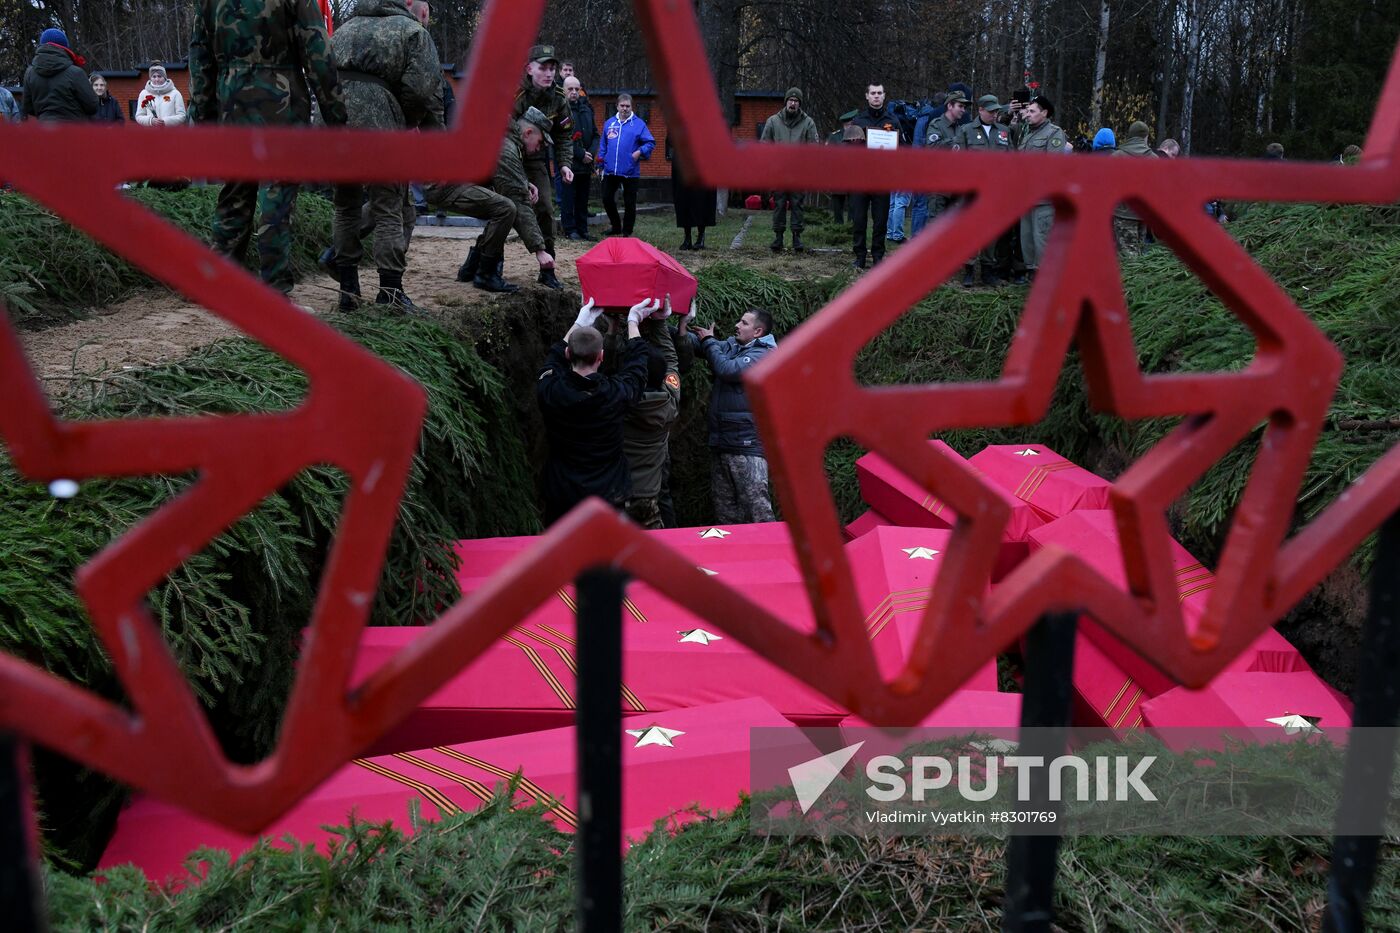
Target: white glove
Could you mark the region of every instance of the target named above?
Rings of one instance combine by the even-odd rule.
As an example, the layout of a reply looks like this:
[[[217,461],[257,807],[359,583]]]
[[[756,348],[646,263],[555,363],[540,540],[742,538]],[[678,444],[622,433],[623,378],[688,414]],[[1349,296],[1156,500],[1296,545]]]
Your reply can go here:
[[[664,320],[673,314],[670,296],[668,293],[661,305],[661,310],[653,312],[650,317],[655,320]]]
[[[684,316],[684,320],[687,326],[691,325],[694,321],[697,315],[698,309],[698,297],[693,299],[688,313]]]
[[[629,323],[634,323],[640,325],[641,321],[661,307],[661,302],[659,299],[655,300],[651,299],[644,299],[629,309],[628,319]]]
[[[597,320],[603,312],[602,308],[594,310],[594,300],[590,298],[586,302],[581,308],[575,322],[575,326],[584,327],[589,327],[594,326]]]

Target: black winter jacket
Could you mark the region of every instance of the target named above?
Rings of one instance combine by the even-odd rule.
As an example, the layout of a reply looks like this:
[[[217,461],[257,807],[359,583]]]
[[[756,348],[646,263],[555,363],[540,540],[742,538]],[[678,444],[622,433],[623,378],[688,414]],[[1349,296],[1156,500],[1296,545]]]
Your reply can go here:
[[[642,395],[646,387],[648,354],[646,341],[639,337],[627,341],[623,364],[615,376],[597,373],[584,377],[572,371],[562,340],[551,346],[546,363],[537,380],[537,400],[543,416],[549,452],[542,479],[547,523],[551,523],[585,498],[594,494],[620,506],[630,492],[630,477],[623,444],[624,421],[627,411]]]
[[[76,58],[69,50],[51,43],[39,47],[23,79],[24,96],[23,113],[44,120],[88,120],[98,112],[98,100],[86,74],[76,63]]]

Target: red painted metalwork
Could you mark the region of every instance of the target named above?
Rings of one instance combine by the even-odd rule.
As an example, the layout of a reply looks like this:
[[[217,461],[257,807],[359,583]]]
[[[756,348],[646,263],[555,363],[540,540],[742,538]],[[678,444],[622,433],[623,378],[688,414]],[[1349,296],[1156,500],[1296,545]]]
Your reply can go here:
[[[526,49],[537,33],[544,0],[493,0],[482,19],[456,129],[440,135],[197,127],[173,150],[164,135],[96,126],[0,125],[0,178],[304,369],[311,384],[305,403],[287,414],[87,423],[54,420],[9,323],[0,323],[0,430],[20,471],[34,480],[197,472],[198,482],[83,566],[76,584],[130,697],[131,712],[11,656],[0,656],[0,726],[232,828],[254,832],[392,726],[540,602],[593,565],[617,566],[694,610],[786,670],[873,722],[917,721],[1045,611],[1082,608],[1177,680],[1199,686],[1316,584],[1400,504],[1400,447],[1391,451],[1325,513],[1286,542],[1294,499],[1343,364],[1336,350],[1266,274],[1200,208],[1208,198],[1386,203],[1400,199],[1400,65],[1392,65],[1360,166],[1206,160],[1144,161],[738,144],[731,141],[713,87],[690,3],[642,0],[636,4],[677,144],[703,184],[754,189],[940,189],[975,195],[849,289],[789,338],[749,382],[785,516],[790,516],[820,631],[800,634],[594,501],[578,508],[488,585],[445,612],[429,633],[351,693],[346,685],[425,407],[420,387],[114,189],[122,179],[155,175],[296,181],[486,179],[497,154],[482,127],[503,126]],[[252,767],[228,763],[142,601],[166,574],[304,466],[333,463],[353,479],[276,751]],[[1068,552],[1040,551],[982,600],[1008,509],[990,489],[923,443],[928,434],[961,427],[1031,424],[1045,413],[1069,344],[1077,338],[1095,406],[1127,419],[1184,415],[1183,425],[1118,479],[1113,498],[1132,592],[1118,591]],[[878,451],[964,516],[928,605],[915,659],[892,684],[880,680],[863,628],[821,459],[828,442],[844,435]],[[855,352],[1031,206],[1049,199],[1058,213],[1048,252],[998,382],[863,388],[852,374]],[[1109,224],[1116,202],[1126,201],[1257,336],[1257,358],[1242,372],[1148,376],[1138,371]],[[1177,612],[1163,511],[1174,498],[1262,420],[1270,424],[1217,570],[1217,586],[1201,631],[1189,640]]]

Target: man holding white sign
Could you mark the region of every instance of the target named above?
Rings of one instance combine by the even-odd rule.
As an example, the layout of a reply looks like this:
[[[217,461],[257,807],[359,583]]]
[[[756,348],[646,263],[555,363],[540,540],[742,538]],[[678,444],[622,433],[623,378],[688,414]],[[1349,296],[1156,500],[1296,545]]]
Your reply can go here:
[[[871,226],[871,254],[876,265],[883,259],[885,251],[885,236],[890,203],[889,192],[873,193],[858,192],[850,195],[850,206],[853,223],[853,248],[855,269],[862,270],[866,267],[866,232],[868,222]],[[867,147],[874,149],[893,149],[898,146],[899,128],[896,118],[887,110],[885,90],[882,83],[867,84],[866,97],[867,107],[857,113],[851,124],[864,129]]]

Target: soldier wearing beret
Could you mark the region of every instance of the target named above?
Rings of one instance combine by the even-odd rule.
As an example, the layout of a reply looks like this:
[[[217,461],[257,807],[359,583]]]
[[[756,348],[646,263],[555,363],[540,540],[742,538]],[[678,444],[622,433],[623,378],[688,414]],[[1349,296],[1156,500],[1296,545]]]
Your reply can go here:
[[[546,250],[551,256],[555,256],[555,246],[549,162],[553,160],[565,184],[573,184],[574,175],[571,166],[573,150],[572,110],[563,87],[555,84],[555,76],[559,62],[552,45],[538,45],[531,48],[525,73],[517,90],[512,116],[520,120],[532,106],[549,121],[545,134],[546,146],[525,158],[526,179],[541,193],[532,206],[537,225],[543,236]],[[552,265],[541,269],[538,282],[554,289],[562,288]]]
[[[1020,151],[1041,153],[1064,154],[1066,143],[1065,132],[1053,122],[1054,104],[1045,96],[1036,96],[1024,109],[1025,130],[1017,147]],[[1054,216],[1054,206],[1047,201],[1034,206],[1031,212],[1021,219],[1020,240],[1027,274],[1034,276],[1043,257]]]

